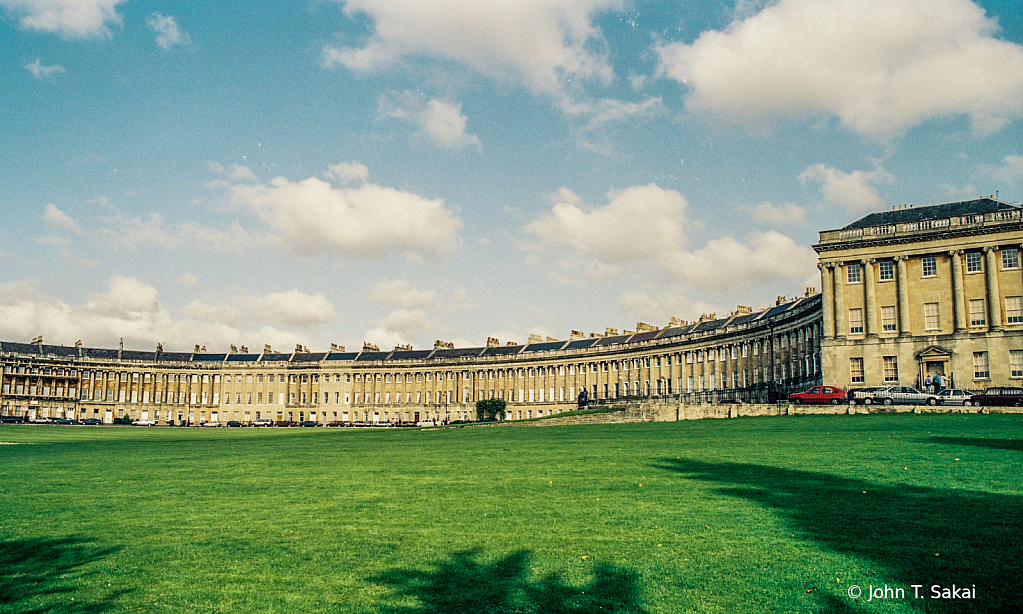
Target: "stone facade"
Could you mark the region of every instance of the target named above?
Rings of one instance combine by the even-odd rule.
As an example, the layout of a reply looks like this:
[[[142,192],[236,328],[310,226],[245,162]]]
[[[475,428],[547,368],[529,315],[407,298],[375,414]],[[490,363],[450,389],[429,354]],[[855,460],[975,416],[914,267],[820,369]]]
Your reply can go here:
[[[1023,246],[1023,219],[1019,208],[988,198],[928,207],[899,209],[867,217],[844,228],[821,233],[820,243],[814,247],[819,254],[823,293],[824,327],[822,359],[827,382],[839,386],[875,386],[900,384],[921,387],[926,376],[942,372],[957,388],[982,389],[992,385],[1023,384],[1023,273],[1020,266],[1020,251]]]

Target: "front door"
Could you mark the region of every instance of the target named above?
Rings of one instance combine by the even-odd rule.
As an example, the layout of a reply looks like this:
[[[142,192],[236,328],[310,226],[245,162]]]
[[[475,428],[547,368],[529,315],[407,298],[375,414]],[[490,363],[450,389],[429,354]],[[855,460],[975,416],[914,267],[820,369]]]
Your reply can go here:
[[[944,362],[926,362],[926,374],[932,377],[937,374],[944,372]]]
[[[420,420],[420,414],[418,411],[414,413],[414,422],[418,423]]]

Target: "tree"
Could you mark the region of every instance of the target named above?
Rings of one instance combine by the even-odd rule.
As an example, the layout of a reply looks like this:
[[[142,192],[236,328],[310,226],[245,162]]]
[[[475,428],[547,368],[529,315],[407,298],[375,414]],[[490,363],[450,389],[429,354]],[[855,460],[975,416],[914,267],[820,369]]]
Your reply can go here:
[[[493,398],[476,401],[477,419],[494,419],[500,414],[504,413],[506,406],[506,402],[502,399]]]

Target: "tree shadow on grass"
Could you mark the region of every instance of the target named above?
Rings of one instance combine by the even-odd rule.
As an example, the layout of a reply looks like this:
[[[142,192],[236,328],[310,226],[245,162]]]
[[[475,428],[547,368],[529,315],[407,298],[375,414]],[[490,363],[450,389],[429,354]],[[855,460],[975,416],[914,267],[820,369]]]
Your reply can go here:
[[[380,608],[381,612],[403,614],[646,614],[641,604],[638,577],[634,572],[606,564],[594,564],[592,581],[580,587],[569,585],[557,573],[530,581],[529,551],[518,551],[492,562],[480,561],[478,551],[459,552],[427,571],[395,569],[370,579],[374,583],[390,586],[398,595],[415,598],[419,605]]]
[[[115,553],[120,548],[96,548],[88,541],[75,538],[52,539],[29,538],[0,541],[0,611],[7,613],[30,614],[54,611],[92,613],[104,612],[113,606],[113,599],[109,594],[100,602],[89,603],[76,594],[68,577],[80,571],[82,567]]]
[[[934,443],[963,446],[969,446],[993,449],[1023,451],[1023,440],[1003,439],[972,438],[956,437],[944,437],[936,436],[921,440],[927,443]]]
[[[871,562],[912,595],[911,584],[921,584],[923,599],[909,599],[906,603],[930,611],[981,612],[1023,612],[1020,571],[1023,538],[1023,497],[955,489],[939,489],[905,485],[885,485],[819,473],[737,463],[710,463],[685,459],[666,459],[659,467],[683,474],[686,478],[720,484],[722,494],[746,499],[775,510],[800,535],[839,553]],[[976,600],[950,602],[930,599],[930,586],[936,584],[946,587],[976,587]],[[849,605],[840,599],[831,604],[835,609]]]

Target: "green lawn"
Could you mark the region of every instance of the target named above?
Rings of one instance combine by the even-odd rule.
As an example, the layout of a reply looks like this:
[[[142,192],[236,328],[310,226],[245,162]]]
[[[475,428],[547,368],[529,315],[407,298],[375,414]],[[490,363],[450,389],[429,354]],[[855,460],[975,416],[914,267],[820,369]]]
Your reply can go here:
[[[1023,612],[1023,415],[907,415],[781,417],[597,426],[407,430],[339,429],[192,429],[2,425],[0,441],[26,445],[0,445],[0,612],[319,612],[504,614],[734,612]],[[930,585],[953,586],[976,586],[976,599],[951,603],[930,598]],[[907,598],[866,601],[868,585],[904,590]],[[859,601],[848,598],[850,585],[863,587]],[[921,599],[913,599],[912,584],[921,584]]]

